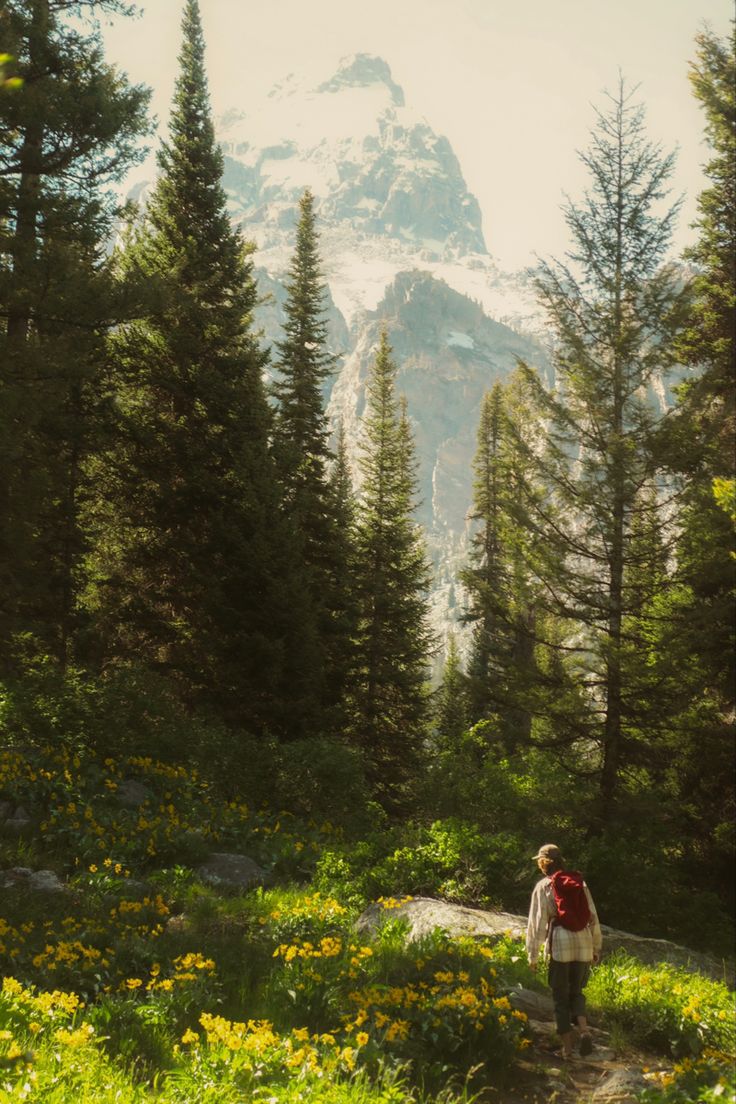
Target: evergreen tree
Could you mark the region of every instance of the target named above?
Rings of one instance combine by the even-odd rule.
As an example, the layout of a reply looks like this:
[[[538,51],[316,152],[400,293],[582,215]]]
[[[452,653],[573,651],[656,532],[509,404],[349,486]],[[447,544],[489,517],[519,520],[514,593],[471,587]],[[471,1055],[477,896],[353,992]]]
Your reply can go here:
[[[534,686],[535,613],[530,574],[523,556],[524,533],[518,522],[518,487],[521,458],[517,444],[526,427],[512,380],[507,391],[499,381],[483,398],[474,461],[474,495],[472,515],[477,527],[472,540],[470,562],[460,575],[469,599],[465,620],[473,624],[473,639],[468,671],[470,722],[489,720],[506,753],[529,740],[531,729],[531,708]]]
[[[634,105],[622,81],[607,110],[599,112],[589,151],[581,155],[593,182],[581,205],[567,204],[566,217],[574,241],[567,263],[548,263],[541,266],[538,287],[556,333],[557,393],[546,392],[534,372],[525,369],[526,382],[543,422],[546,440],[543,451],[528,444],[525,456],[547,492],[541,499],[533,492],[524,495],[529,527],[538,537],[537,569],[547,610],[567,628],[561,639],[568,656],[575,656],[588,704],[585,716],[560,717],[561,739],[594,741],[599,747],[599,822],[611,819],[626,766],[630,731],[635,722],[626,699],[622,651],[626,618],[632,612],[624,578],[632,555],[632,523],[641,489],[655,479],[658,471],[657,414],[646,390],[665,376],[675,359],[673,339],[681,323],[685,294],[676,267],[663,263],[677,206],[660,215],[655,208],[665,194],[673,160],[645,137],[642,107]]]
[[[683,469],[699,476],[699,483],[713,477],[734,478],[733,446],[736,435],[736,393],[733,380],[736,363],[736,22],[728,40],[721,41],[708,31],[697,37],[698,54],[690,75],[694,93],[706,113],[706,133],[713,153],[705,169],[711,183],[699,196],[698,241],[686,254],[697,268],[691,314],[678,346],[679,356],[692,369],[692,377],[681,389],[676,422],[682,429],[679,460]]]
[[[734,482],[736,327],[736,23],[728,39],[721,41],[708,31],[697,37],[697,59],[690,71],[694,92],[706,114],[706,130],[712,153],[706,168],[710,183],[699,198],[699,239],[687,255],[696,268],[690,312],[677,351],[691,373],[679,390],[678,404],[665,425],[668,462],[684,484],[679,521],[674,585],[657,601],[661,629],[654,642],[658,669],[671,672],[671,693],[668,789],[677,817],[676,830],[681,842],[681,860],[688,883],[716,893],[734,909],[732,865],[736,803],[733,772],[733,723],[736,682],[733,657],[736,568],[733,520],[717,501],[718,487]]]
[[[459,575],[469,595],[469,608],[464,617],[474,625],[468,673],[470,714],[473,723],[499,716],[507,702],[506,674],[511,657],[512,641],[509,623],[508,530],[511,487],[504,452],[503,386],[498,381],[483,399],[477,437],[477,447],[473,463],[474,474],[472,519],[478,523],[471,545],[471,564]]]
[[[39,649],[50,651],[62,665],[68,660],[76,627],[80,560],[85,547],[79,519],[79,503],[85,492],[84,461],[99,445],[104,337],[120,312],[108,275],[105,245],[112,231],[115,203],[107,189],[138,159],[137,141],[147,128],[145,113],[149,95],[104,62],[99,35],[89,17],[126,10],[117,0],[82,0],[73,6],[78,19],[72,25],[68,0],[6,0],[2,13],[2,45],[14,55],[13,74],[23,84],[0,95],[0,507],[0,670],[10,670],[18,634],[31,633]]]
[[[470,715],[468,701],[468,680],[463,670],[455,636],[451,633],[448,638],[447,654],[441,683],[435,695],[435,722],[437,733],[437,742],[440,747],[453,747],[470,725]]]
[[[351,737],[365,753],[374,790],[387,809],[398,810],[407,801],[410,783],[416,776],[425,736],[427,701],[424,687],[430,633],[427,626],[426,591],[430,574],[418,528],[412,517],[416,502],[416,476],[413,444],[407,414],[395,394],[396,369],[384,329],[369,381],[364,453],[362,465],[364,479],[357,522],[355,590],[359,608],[359,621],[356,641],[356,668]]]
[[[349,645],[343,605],[344,534],[339,531],[338,509],[328,476],[333,458],[328,447],[329,430],[323,407],[323,388],[337,358],[327,351],[327,326],[312,192],[306,190],[301,199],[295,251],[286,285],[284,338],[278,345],[278,378],[273,389],[278,403],[274,434],[274,449],[290,543],[293,586],[299,602],[293,606],[293,624],[286,643],[290,669],[288,696],[291,708],[289,729],[293,736],[310,734],[322,729],[335,730],[343,697],[343,670]]]
[[[349,715],[348,702],[351,694],[355,673],[355,641],[358,623],[358,607],[354,587],[357,508],[353,492],[353,484],[347,452],[344,428],[340,423],[334,462],[330,476],[330,485],[333,525],[328,568],[329,572],[330,614],[333,623],[327,638],[329,644],[326,695],[329,710],[327,720],[331,731],[344,735]]]
[[[270,417],[261,378],[265,357],[258,349],[251,328],[256,292],[249,253],[229,222],[222,182],[222,156],[214,138],[204,66],[204,46],[197,0],[186,0],[169,142],[159,153],[160,173],[140,227],[120,256],[121,269],[145,279],[157,292],[157,302],[139,319],[121,327],[112,345],[117,423],[114,443],[93,470],[99,491],[87,515],[96,539],[87,598],[107,654],[141,661],[176,680],[186,701],[209,704],[228,720],[250,726],[272,722],[279,686],[283,604],[278,585],[280,570],[278,502],[268,452]]]

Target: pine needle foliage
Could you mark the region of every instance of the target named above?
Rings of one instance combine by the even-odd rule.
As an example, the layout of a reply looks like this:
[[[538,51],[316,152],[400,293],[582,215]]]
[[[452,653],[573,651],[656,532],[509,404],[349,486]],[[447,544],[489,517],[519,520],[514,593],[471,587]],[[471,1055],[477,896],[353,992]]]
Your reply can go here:
[[[540,498],[532,488],[526,496],[526,523],[538,540],[537,566],[548,611],[567,628],[560,642],[577,661],[576,674],[588,702],[587,716],[558,716],[559,739],[598,747],[599,821],[611,820],[627,765],[629,740],[637,724],[625,696],[623,660],[625,624],[635,592],[626,588],[625,578],[633,547],[632,530],[641,491],[655,480],[661,468],[657,434],[659,417],[652,393],[675,363],[674,338],[682,324],[686,295],[678,269],[664,261],[679,204],[661,210],[674,160],[646,137],[643,111],[622,79],[604,109],[599,110],[589,149],[580,155],[592,182],[582,202],[564,208],[573,243],[565,262],[543,262],[536,283],[555,335],[556,392],[547,391],[532,370],[524,368],[527,389],[545,430],[545,448],[525,452],[546,493]]]
[[[100,445],[104,335],[118,319],[120,307],[109,274],[104,242],[112,232],[116,203],[109,189],[139,157],[138,141],[147,131],[146,108],[149,94],[104,61],[99,34],[90,16],[123,11],[126,6],[110,0],[74,4],[75,22],[66,0],[7,0],[0,15],[3,45],[13,56],[14,88],[3,88],[0,100],[0,520],[0,671],[13,671],[15,644],[21,634],[33,636],[32,650],[51,654],[62,667],[72,656],[78,617],[79,568],[86,543],[79,516],[79,502],[86,492],[83,464]]]
[[[300,201],[295,248],[286,283],[284,338],[277,345],[277,379],[272,389],[277,403],[273,445],[284,516],[289,531],[290,570],[294,595],[293,619],[286,643],[290,672],[288,692],[292,705],[287,727],[292,736],[308,736],[328,732],[334,735],[342,726],[345,687],[351,642],[350,624],[345,620],[349,568],[346,560],[348,531],[341,528],[346,498],[339,502],[329,476],[334,459],[328,444],[329,428],[324,409],[324,386],[338,359],[328,350],[328,329],[313,195],[307,188]]]
[[[250,252],[229,222],[222,182],[222,155],[215,141],[204,66],[204,45],[197,0],[186,0],[182,26],[183,36],[168,142],[159,152],[159,176],[142,219],[118,259],[122,275],[143,282],[153,294],[139,317],[118,329],[111,346],[116,421],[114,441],[93,472],[101,493],[90,506],[88,523],[95,536],[87,599],[104,653],[142,662],[174,679],[186,701],[212,706],[228,720],[251,726],[269,722],[280,683],[279,609],[278,502],[268,449],[270,417],[261,377],[265,359],[252,333],[252,313],[257,298]]]
[[[428,708],[425,683],[431,635],[427,623],[426,591],[429,583],[429,567],[417,524],[413,521],[417,490],[416,467],[413,442],[407,411],[395,393],[396,367],[384,328],[370,375],[362,464],[363,482],[357,522],[355,592],[360,610],[356,646],[356,682],[351,729],[353,739],[366,755],[375,792],[388,809],[397,810],[406,804],[421,760]]]

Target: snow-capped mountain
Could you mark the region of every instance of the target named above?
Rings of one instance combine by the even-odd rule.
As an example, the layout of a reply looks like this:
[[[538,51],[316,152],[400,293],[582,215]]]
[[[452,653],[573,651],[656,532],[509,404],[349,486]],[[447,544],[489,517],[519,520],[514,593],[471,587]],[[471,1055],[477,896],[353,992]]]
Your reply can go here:
[[[225,157],[225,181],[233,217],[259,245],[259,265],[275,275],[284,269],[284,250],[289,251],[298,200],[307,185],[316,197],[327,275],[334,301],[349,327],[356,313],[375,308],[396,273],[419,266],[480,303],[496,318],[518,324],[535,317],[534,303],[522,279],[501,274],[486,250],[477,200],[468,192],[458,161],[447,139],[435,133],[425,119],[404,105],[404,96],[384,60],[362,54],[343,60],[334,75],[314,88],[290,75],[248,112],[230,111],[218,121],[218,135]]]
[[[224,156],[226,190],[232,219],[257,246],[256,271],[263,300],[257,319],[267,343],[279,339],[285,293],[282,282],[292,256],[299,199],[307,186],[315,195],[327,296],[330,344],[340,361],[326,395],[331,423],[344,425],[357,483],[366,381],[382,325],[386,325],[398,367],[398,388],[406,397],[417,443],[422,503],[420,513],[434,565],[433,620],[440,643],[458,615],[455,574],[464,561],[472,490],[472,463],[481,399],[497,378],[507,376],[521,356],[550,371],[540,335],[539,312],[526,276],[500,272],[485,244],[479,204],[469,192],[451,145],[408,105],[385,60],[360,53],[342,61],[333,74],[314,86],[291,75],[246,110],[231,110],[215,123]],[[145,199],[145,186],[138,186],[135,198]]]
[[[328,412],[333,425],[344,424],[357,477],[367,374],[382,325],[386,325],[399,369],[398,388],[406,395],[418,449],[422,503],[420,517],[426,528],[437,581],[433,596],[435,626],[441,638],[455,616],[454,575],[464,556],[472,481],[471,469],[481,399],[497,378],[507,376],[521,356],[548,370],[547,358],[540,343],[538,310],[524,275],[501,273],[485,246],[479,205],[468,190],[451,144],[409,107],[385,60],[361,54],[343,60],[333,75],[313,87],[290,76],[246,112],[231,110],[216,123],[225,163],[225,182],[232,218],[257,245],[256,267],[261,293],[267,297],[257,319],[267,340],[278,339],[284,295],[282,281],[293,251],[298,202],[306,186],[315,196],[324,272],[329,288],[330,344],[341,360],[330,388]]]

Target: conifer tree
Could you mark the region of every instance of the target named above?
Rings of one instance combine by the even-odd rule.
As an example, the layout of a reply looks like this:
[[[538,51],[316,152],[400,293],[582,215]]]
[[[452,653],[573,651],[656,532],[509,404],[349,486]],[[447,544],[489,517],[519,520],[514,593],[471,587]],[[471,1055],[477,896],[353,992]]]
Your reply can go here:
[[[119,0],[82,0],[73,6],[78,21],[72,24],[67,0],[7,0],[2,9],[2,46],[13,54],[12,77],[23,82],[19,88],[4,89],[0,98],[0,510],[0,670],[8,671],[18,634],[31,633],[40,649],[64,664],[70,656],[76,627],[80,563],[85,544],[79,518],[79,502],[85,492],[85,459],[99,446],[105,333],[117,320],[120,309],[109,280],[105,246],[112,229],[116,201],[108,189],[140,155],[136,144],[147,129],[145,111],[149,94],[105,63],[91,15],[125,11]]]
[[[430,635],[427,624],[426,591],[430,574],[419,532],[412,515],[416,504],[416,470],[411,432],[407,414],[395,393],[396,370],[386,332],[382,331],[369,382],[362,469],[364,478],[357,521],[355,590],[359,608],[359,621],[356,642],[356,672],[351,729],[353,739],[365,753],[376,794],[388,809],[397,810],[405,803],[421,757],[427,714],[427,699],[424,686]]]
[[[464,616],[473,626],[473,638],[468,670],[468,696],[471,723],[490,719],[506,753],[528,740],[532,729],[530,708],[534,687],[535,612],[529,569],[523,557],[524,534],[518,523],[519,468],[521,458],[516,442],[524,431],[520,424],[521,414],[515,397],[498,381],[483,399],[474,460],[474,498],[471,516],[478,525],[472,539],[470,563],[460,574],[468,595],[468,608]]]
[[[107,653],[141,661],[176,680],[186,701],[208,704],[231,722],[254,725],[273,722],[274,700],[280,689],[281,610],[278,503],[268,452],[270,418],[261,376],[264,360],[251,330],[256,293],[249,253],[229,222],[222,182],[222,156],[214,138],[204,66],[204,45],[197,0],[185,0],[183,35],[168,143],[159,154],[160,173],[140,226],[120,258],[121,267],[156,287],[158,301],[141,318],[120,328],[112,345],[117,420],[115,441],[94,470],[100,492],[87,515],[96,540],[87,599]]]
[[[277,403],[274,437],[274,451],[291,551],[291,571],[297,603],[292,607],[294,618],[286,643],[291,671],[288,689],[291,712],[289,731],[295,736],[327,730],[334,732],[343,697],[341,675],[349,648],[342,591],[345,585],[343,573],[344,534],[339,531],[338,507],[328,477],[333,458],[328,445],[329,430],[323,406],[324,384],[337,359],[327,350],[327,328],[313,196],[307,188],[301,199],[295,250],[286,284],[284,339],[278,343],[278,376],[273,388]]]
[[[708,31],[697,36],[697,57],[690,70],[693,90],[704,111],[711,156],[705,168],[710,182],[699,198],[698,241],[687,254],[696,271],[688,321],[677,347],[679,356],[689,369],[689,377],[679,390],[677,406],[665,425],[666,458],[684,485],[675,555],[675,582],[657,601],[660,629],[651,646],[657,669],[671,684],[667,754],[678,767],[668,773],[668,786],[678,815],[676,825],[687,883],[718,894],[734,908],[734,886],[732,874],[734,808],[736,804],[732,763],[736,676],[734,670],[733,629],[736,606],[736,559],[733,520],[715,498],[719,480],[734,485],[736,326],[736,23],[723,41]]]
[[[509,474],[503,453],[503,387],[499,381],[484,397],[478,429],[476,451],[473,463],[474,479],[474,497],[471,518],[479,524],[472,538],[471,564],[459,576],[469,595],[469,608],[464,617],[473,624],[472,647],[468,671],[470,712],[473,723],[496,716],[505,697],[504,672],[508,666],[511,648],[509,626],[507,560],[508,556],[507,538],[509,517]]]
[[[354,587],[357,508],[353,490],[353,482],[348,458],[344,426],[339,424],[335,457],[330,476],[331,505],[333,525],[328,568],[329,574],[330,614],[333,623],[328,636],[328,664],[326,688],[326,723],[330,732],[344,735],[349,716],[348,702],[351,694],[355,673],[355,641],[358,623],[358,607]]]
[[[627,762],[627,739],[633,720],[626,700],[622,654],[625,622],[630,612],[624,578],[632,552],[632,523],[640,490],[656,478],[658,469],[657,414],[645,393],[654,380],[663,378],[675,360],[673,338],[681,323],[685,295],[676,267],[663,263],[678,205],[660,215],[655,207],[664,196],[673,161],[645,136],[643,114],[622,82],[606,110],[599,112],[589,151],[581,155],[593,182],[581,205],[567,204],[566,217],[573,240],[567,263],[543,263],[537,285],[556,333],[557,393],[546,392],[533,372],[526,369],[526,382],[544,424],[546,443],[541,455],[529,445],[526,458],[547,491],[542,499],[526,494],[527,521],[539,542],[537,565],[548,610],[567,629],[560,642],[576,659],[588,705],[586,717],[559,718],[563,738],[594,740],[600,749],[598,821],[611,820]]]
[[[452,747],[470,726],[468,700],[468,680],[463,670],[455,635],[449,634],[447,652],[441,684],[436,692],[435,705],[435,721],[437,733],[437,742],[440,747]]]

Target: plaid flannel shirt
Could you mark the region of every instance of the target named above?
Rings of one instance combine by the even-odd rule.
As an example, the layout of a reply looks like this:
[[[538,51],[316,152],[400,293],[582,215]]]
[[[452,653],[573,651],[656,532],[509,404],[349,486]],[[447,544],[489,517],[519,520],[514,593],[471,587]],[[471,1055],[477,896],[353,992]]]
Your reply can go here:
[[[587,926],[579,932],[570,931],[558,924],[552,930],[551,957],[558,962],[592,962],[594,954],[599,954],[602,946],[602,934],[596,910],[589,889],[584,885],[591,916]],[[532,894],[526,934],[526,948],[529,963],[537,963],[540,949],[546,945],[549,924],[557,915],[553,889],[549,878],[545,877],[536,884]]]

